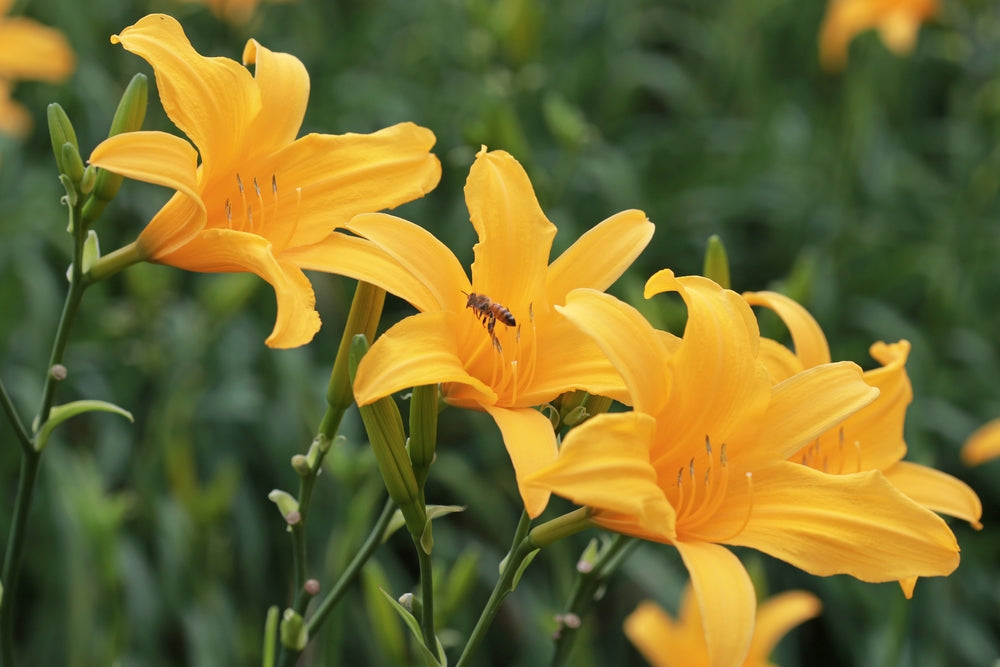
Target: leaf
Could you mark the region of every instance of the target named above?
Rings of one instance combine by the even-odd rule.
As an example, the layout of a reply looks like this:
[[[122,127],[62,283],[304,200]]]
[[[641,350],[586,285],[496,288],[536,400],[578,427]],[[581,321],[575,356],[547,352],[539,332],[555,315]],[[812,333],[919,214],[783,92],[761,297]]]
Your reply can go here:
[[[457,505],[429,505],[425,508],[428,521],[452,513],[464,511],[466,507]],[[382,538],[383,544],[397,530],[406,524],[401,512],[397,509],[390,520],[386,528]]]
[[[53,407],[48,418],[39,430],[35,439],[35,449],[40,452],[44,449],[53,430],[61,423],[73,417],[83,413],[97,411],[115,413],[134,423],[134,418],[130,412],[109,402],[96,400],[80,400]]]

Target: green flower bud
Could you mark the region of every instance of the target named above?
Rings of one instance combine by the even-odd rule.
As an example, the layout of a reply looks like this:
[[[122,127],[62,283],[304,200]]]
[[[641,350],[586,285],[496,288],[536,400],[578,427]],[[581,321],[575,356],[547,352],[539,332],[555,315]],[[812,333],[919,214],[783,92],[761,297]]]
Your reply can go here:
[[[358,407],[381,474],[390,497],[400,509],[410,533],[419,539],[423,534],[427,521],[426,514],[412,464],[406,450],[404,429],[400,413],[392,397],[385,397],[370,404]],[[350,348],[349,363],[349,375],[353,383],[361,359],[369,347],[364,335],[355,335]]]
[[[304,649],[308,642],[308,633],[303,619],[301,615],[290,608],[284,611],[279,631],[280,639],[283,646],[296,651],[300,651]]]
[[[414,388],[411,396],[409,420],[410,428],[409,453],[419,487],[425,482],[435,453],[438,411],[438,385],[425,385]]]
[[[297,500],[287,492],[277,489],[273,489],[268,495],[269,500],[275,503],[282,515],[287,520],[290,515],[299,513],[299,504]]]
[[[85,169],[79,185],[79,190],[81,194],[88,195],[93,189],[95,187],[98,174],[98,169],[88,165]]]
[[[148,78],[142,74],[135,74],[122,96],[112,121],[108,137],[140,130],[145,116],[148,97]],[[107,205],[117,193],[121,185],[123,177],[103,169],[98,169],[94,186],[82,210],[83,225],[88,225],[100,217]]]
[[[96,233],[92,230],[88,230],[88,235],[84,242],[81,263],[82,272],[87,273],[100,256],[99,240]]]
[[[704,276],[712,280],[724,288],[729,289],[731,284],[728,258],[723,243],[718,235],[713,235],[708,239],[703,272]]]
[[[584,405],[578,405],[565,414],[562,420],[565,425],[571,427],[575,426],[581,423],[591,416]]]
[[[74,144],[67,141],[61,146],[62,158],[61,164],[64,172],[70,179],[75,184],[79,183],[83,177],[84,173],[84,166],[78,150]]]
[[[79,158],[77,138],[73,127],[66,113],[58,103],[51,103],[47,109],[47,116],[51,142],[59,173],[67,173],[63,163],[63,145],[69,143],[76,149]]]

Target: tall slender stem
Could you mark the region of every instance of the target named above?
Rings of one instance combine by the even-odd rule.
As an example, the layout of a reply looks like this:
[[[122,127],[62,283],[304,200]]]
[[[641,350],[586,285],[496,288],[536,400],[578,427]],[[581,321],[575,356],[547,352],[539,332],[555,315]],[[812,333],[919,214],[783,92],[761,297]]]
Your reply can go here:
[[[469,638],[455,667],[463,667],[469,664],[473,654],[485,636],[486,632],[497,614],[502,603],[506,596],[513,590],[514,580],[521,568],[522,562],[536,549],[527,538],[530,525],[530,520],[526,512],[523,512],[515,533],[511,548],[505,559],[503,570],[480,617]]]
[[[4,592],[0,605],[0,643],[2,647],[0,664],[6,667],[14,667],[13,629],[14,625],[14,606],[17,580],[19,573],[24,534],[30,508],[40,457],[40,453],[33,450],[24,454],[21,461],[14,513],[7,544],[2,571],[2,581],[4,585]]]
[[[418,556],[421,587],[421,600],[422,604],[421,625],[424,644],[432,654],[437,655],[437,644],[434,621],[434,603],[433,580],[431,556],[421,546],[419,538],[415,537],[414,542]]]
[[[9,419],[12,427],[23,449],[26,453],[33,449],[31,436],[24,426],[10,397],[2,380],[0,380],[0,404],[3,408]]]

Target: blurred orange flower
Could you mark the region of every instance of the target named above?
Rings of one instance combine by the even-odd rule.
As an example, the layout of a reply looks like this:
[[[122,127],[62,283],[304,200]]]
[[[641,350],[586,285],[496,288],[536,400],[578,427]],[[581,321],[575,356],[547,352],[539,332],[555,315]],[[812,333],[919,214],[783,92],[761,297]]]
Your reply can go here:
[[[644,601],[625,619],[625,633],[652,667],[707,667],[710,663],[698,602],[689,583],[684,592],[676,621],[655,602]],[[748,653],[740,664],[744,667],[770,667],[768,657],[782,637],[794,627],[818,615],[821,609],[820,600],[807,591],[789,591],[771,597],[758,606],[753,634]]]
[[[846,64],[850,42],[859,34],[871,29],[877,29],[885,45],[898,54],[906,54],[912,50],[921,24],[937,12],[938,0],[830,0],[820,33],[819,48],[821,65],[830,70],[839,70]]]
[[[976,465],[1000,457],[1000,418],[987,423],[975,431],[969,438],[964,445],[961,452],[962,460],[968,465]]]
[[[261,0],[183,0],[184,2],[202,4],[207,5],[212,12],[217,17],[233,25],[241,25],[247,23],[254,15]],[[263,0],[268,2],[277,3],[291,2],[293,0]]]
[[[0,131],[15,136],[25,136],[31,127],[31,117],[25,109],[10,98],[13,82],[20,80],[39,80],[53,82],[60,82],[66,79],[75,68],[75,57],[64,35],[59,31],[27,18],[6,16],[13,4],[13,0],[0,0]]]
[[[177,21],[167,15],[149,15],[111,39],[151,63],[165,112],[195,145],[168,133],[148,131],[119,134],[104,141],[92,152],[89,163],[127,177],[172,188],[177,191],[127,249],[140,259],[200,272],[253,272],[274,286],[277,300],[276,324],[266,343],[273,347],[295,347],[309,342],[320,326],[312,287],[292,253],[324,241],[336,227],[355,215],[394,206],[421,197],[438,183],[441,164],[429,151],[436,139],[430,130],[406,122],[369,134],[310,134],[296,139],[306,108],[310,79],[301,61],[288,54],[272,52],[251,38],[244,49],[243,63],[256,65],[254,76],[244,66],[231,59],[203,57],[194,50]]]

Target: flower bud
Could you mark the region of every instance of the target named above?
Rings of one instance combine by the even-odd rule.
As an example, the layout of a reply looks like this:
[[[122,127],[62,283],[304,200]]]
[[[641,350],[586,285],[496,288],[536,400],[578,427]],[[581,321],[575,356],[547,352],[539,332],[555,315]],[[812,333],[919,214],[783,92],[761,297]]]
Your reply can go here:
[[[281,644],[287,648],[297,651],[303,650],[308,642],[308,633],[302,615],[289,608],[284,611],[282,620],[280,624],[279,633]]]
[[[109,137],[126,132],[132,132],[141,129],[146,111],[148,95],[148,78],[142,74],[135,74],[121,98],[110,127]],[[124,177],[99,168],[93,188],[82,210],[83,225],[88,225],[100,217],[107,205],[117,193]]]
[[[274,489],[268,495],[269,500],[276,504],[283,517],[289,517],[293,512],[297,514],[299,511],[299,503],[295,498],[285,491],[278,489]]]
[[[78,184],[84,176],[84,167],[82,159],[77,148],[74,144],[67,141],[61,147],[62,158],[61,163],[62,169],[62,173],[66,174],[74,184]]]
[[[392,397],[385,397],[373,403],[358,407],[381,474],[388,492],[394,503],[399,507],[410,533],[418,538],[423,535],[427,519],[411,461],[406,451],[404,430],[400,413]],[[361,358],[367,352],[368,344],[363,334],[355,335],[350,348],[349,363],[349,374],[353,383]]]
[[[409,453],[418,485],[422,486],[427,477],[430,466],[434,458],[436,443],[438,408],[438,388],[436,384],[415,387],[411,395],[409,419],[410,430]]]
[[[301,477],[305,477],[311,474],[312,470],[307,455],[297,454],[291,457],[291,464],[296,473]]]
[[[725,289],[729,289],[731,284],[728,258],[723,243],[718,235],[712,235],[708,240],[705,257],[703,272],[704,276],[712,280]]]
[[[58,103],[53,103],[48,106],[47,115],[51,142],[59,173],[67,173],[63,161],[63,146],[67,143],[71,144],[77,151],[78,158],[79,152],[77,140],[74,129],[66,113]]]

